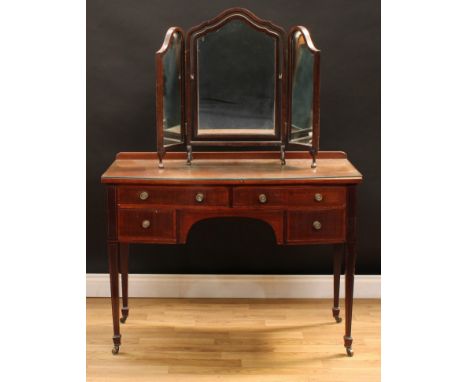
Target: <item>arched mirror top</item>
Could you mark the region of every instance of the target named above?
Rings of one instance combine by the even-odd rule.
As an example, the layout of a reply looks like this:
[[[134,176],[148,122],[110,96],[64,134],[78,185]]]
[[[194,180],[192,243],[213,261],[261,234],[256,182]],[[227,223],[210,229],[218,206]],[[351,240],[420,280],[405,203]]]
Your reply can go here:
[[[160,48],[155,54],[159,54],[163,55],[171,48],[172,44],[177,44],[180,42],[184,43],[183,42],[184,38],[184,33],[182,29],[176,26],[169,28],[166,33],[162,44]]]
[[[261,19],[247,9],[241,8],[231,8],[221,13],[217,16],[194,27],[189,30],[187,36],[187,40],[190,41],[201,36],[210,32],[218,29],[230,21],[237,19],[244,21],[247,24],[256,29],[283,41],[285,34],[284,29],[268,20]]]
[[[306,27],[302,26],[295,26],[290,29],[289,35],[290,43],[293,44],[297,44],[296,49],[300,46],[306,46],[313,54],[321,52],[314,44],[310,35],[310,33]]]

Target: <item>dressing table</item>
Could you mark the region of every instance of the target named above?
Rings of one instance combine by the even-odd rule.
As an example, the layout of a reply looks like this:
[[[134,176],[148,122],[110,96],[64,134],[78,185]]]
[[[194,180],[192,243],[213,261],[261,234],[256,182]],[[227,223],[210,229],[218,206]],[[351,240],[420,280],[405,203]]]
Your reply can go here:
[[[118,354],[121,343],[120,323],[125,323],[129,315],[128,296],[128,261],[129,245],[137,243],[162,244],[184,244],[193,225],[206,219],[222,217],[240,217],[261,220],[271,227],[278,245],[334,244],[334,298],[332,313],[337,323],[341,322],[339,303],[339,285],[342,259],[345,258],[345,326],[344,345],[349,356],[353,354],[351,333],[354,273],[356,254],[356,187],[362,180],[362,176],[349,161],[345,153],[338,151],[319,151],[320,65],[320,52],[314,45],[306,28],[299,26],[292,28],[288,34],[281,28],[241,8],[232,8],[184,33],[181,28],[173,27],[168,30],[161,48],[156,54],[156,152],[121,152],[100,179],[107,189],[107,238],[113,322],[113,353]],[[122,282],[122,309],[119,297],[119,274]]]

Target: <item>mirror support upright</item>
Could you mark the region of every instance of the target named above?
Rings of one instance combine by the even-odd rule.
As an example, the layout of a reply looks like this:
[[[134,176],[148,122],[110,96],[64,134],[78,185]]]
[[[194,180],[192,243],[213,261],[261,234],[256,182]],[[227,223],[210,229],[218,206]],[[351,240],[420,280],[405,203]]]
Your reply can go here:
[[[190,166],[192,162],[192,147],[191,145],[187,145],[187,165],[189,165]]]

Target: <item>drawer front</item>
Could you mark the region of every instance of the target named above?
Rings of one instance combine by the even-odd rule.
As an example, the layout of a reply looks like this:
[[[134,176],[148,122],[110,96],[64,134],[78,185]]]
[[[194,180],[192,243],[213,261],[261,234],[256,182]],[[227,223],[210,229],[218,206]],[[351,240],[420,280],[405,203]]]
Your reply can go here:
[[[339,207],[344,206],[346,201],[346,187],[235,187],[233,194],[233,206],[272,206],[276,207],[281,206],[290,207],[294,206],[313,207],[317,206],[332,207],[332,206]]]
[[[334,209],[332,210],[300,211],[287,211],[287,242],[300,244],[317,243],[333,243],[345,241],[346,230],[345,217],[345,209]]]
[[[166,187],[164,186],[158,187],[132,186],[130,187],[119,187],[118,192],[118,200],[120,204],[137,204],[146,205],[150,204],[165,205],[213,206],[229,206],[229,195],[228,188],[224,187]]]
[[[175,210],[150,208],[119,208],[118,215],[118,234],[119,240],[123,241],[127,240],[135,242],[176,243],[175,214]]]

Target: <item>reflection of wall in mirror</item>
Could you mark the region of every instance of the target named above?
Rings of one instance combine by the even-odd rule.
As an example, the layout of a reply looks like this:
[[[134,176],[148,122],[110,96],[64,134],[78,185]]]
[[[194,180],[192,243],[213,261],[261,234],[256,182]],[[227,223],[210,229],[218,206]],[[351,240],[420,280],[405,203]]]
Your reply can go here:
[[[198,59],[199,119],[199,129],[274,129],[275,79],[275,38],[257,30],[240,20],[236,19],[227,23],[220,28],[198,39],[197,45]]]
[[[180,56],[180,39],[173,38],[172,42],[163,58],[164,75],[163,124],[165,133],[167,129],[172,129],[176,126],[179,126],[179,132],[180,130],[181,109],[180,80],[180,72],[179,68]]]
[[[291,139],[296,142],[305,143],[311,143],[312,133],[312,113],[313,91],[313,71],[314,57],[308,48],[304,36],[299,32],[295,35],[294,42],[294,63],[292,83],[292,106],[291,125],[292,123]]]

